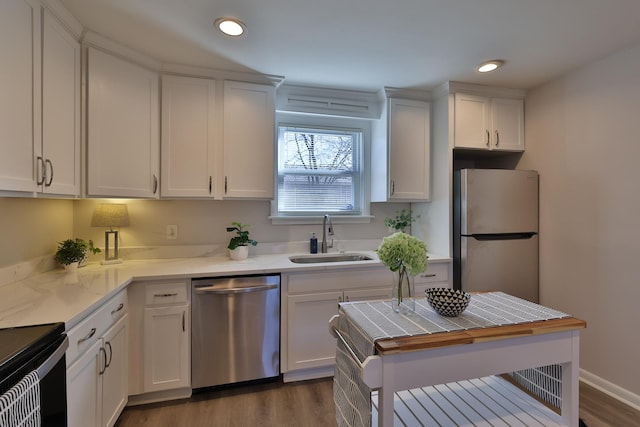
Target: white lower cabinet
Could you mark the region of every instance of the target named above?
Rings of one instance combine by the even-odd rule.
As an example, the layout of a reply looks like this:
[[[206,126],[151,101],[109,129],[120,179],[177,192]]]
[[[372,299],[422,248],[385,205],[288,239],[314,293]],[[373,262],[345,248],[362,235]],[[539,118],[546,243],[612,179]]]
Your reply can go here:
[[[129,381],[130,404],[140,404],[186,397],[191,395],[190,325],[189,282],[185,280],[167,280],[161,281],[135,282],[129,285],[128,291],[131,304],[130,314],[131,320],[131,330],[129,340],[129,368],[130,374]]]
[[[144,370],[144,392],[149,392],[190,386],[190,367],[187,330],[188,304],[175,306],[144,308],[144,341],[145,345]]]
[[[127,329],[128,316],[125,315],[104,335],[103,340],[107,361],[103,368],[102,381],[102,426],[113,426],[127,403],[128,391]]]
[[[103,356],[101,351],[102,347],[102,341],[97,341],[89,348],[83,356],[67,369],[67,394],[68,416],[68,426],[96,426],[100,424],[101,415],[99,402],[102,402],[102,387],[100,387],[100,377],[98,374],[101,370],[100,366]]]
[[[128,320],[126,295],[123,291],[68,332],[70,346],[67,352],[67,387],[68,427],[113,426],[127,403],[128,391],[127,330]]]
[[[392,280],[393,274],[385,267],[366,268],[290,273],[282,275],[282,305],[281,364],[285,382],[331,376],[335,360],[336,339],[331,336],[329,330],[329,320],[338,313],[338,303],[387,299],[391,297]],[[426,289],[433,287],[451,287],[449,282],[451,262],[430,262],[427,271],[415,278],[415,297],[424,299]]]
[[[282,363],[285,380],[306,379],[331,375],[335,359],[336,340],[329,334],[329,320],[338,313],[338,302],[384,299],[390,298],[392,276],[386,268],[353,269],[318,272],[292,273],[283,275],[283,282],[287,288],[283,293],[282,307],[284,308],[282,330]]]
[[[415,277],[415,294],[417,298],[425,298],[425,290],[429,288],[442,287],[447,288],[451,288],[451,285],[449,281],[451,264],[450,262],[440,262],[436,263],[429,263],[426,271]]]

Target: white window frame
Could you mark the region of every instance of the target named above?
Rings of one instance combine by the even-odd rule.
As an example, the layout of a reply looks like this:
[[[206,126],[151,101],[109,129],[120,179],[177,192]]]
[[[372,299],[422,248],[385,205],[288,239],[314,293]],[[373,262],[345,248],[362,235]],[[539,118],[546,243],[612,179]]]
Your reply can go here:
[[[300,114],[279,112],[276,115],[276,154],[274,158],[274,182],[275,196],[271,204],[271,213],[270,218],[273,225],[284,224],[312,224],[321,223],[323,214],[279,214],[278,209],[278,139],[280,126],[302,127],[334,129],[345,129],[358,130],[362,132],[361,151],[361,157],[360,162],[361,166],[360,187],[361,212],[359,215],[330,212],[333,223],[369,223],[372,217],[370,213],[370,173],[371,125],[370,120],[319,115]]]

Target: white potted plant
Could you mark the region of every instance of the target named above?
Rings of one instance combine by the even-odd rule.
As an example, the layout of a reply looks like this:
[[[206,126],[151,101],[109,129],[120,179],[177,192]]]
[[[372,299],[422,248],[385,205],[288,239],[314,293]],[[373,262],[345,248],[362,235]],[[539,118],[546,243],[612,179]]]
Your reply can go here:
[[[258,242],[249,237],[249,231],[246,230],[250,225],[237,222],[232,222],[230,227],[225,228],[227,232],[235,232],[236,236],[232,237],[228,245],[229,255],[232,260],[242,260],[248,258],[248,245],[256,246]]]
[[[94,253],[98,253],[102,250],[96,247],[95,248],[92,239],[87,242],[79,238],[67,239],[61,242],[59,242],[57,250],[54,257],[55,261],[64,266],[65,270],[70,271],[75,271],[80,263],[86,260],[89,251]]]

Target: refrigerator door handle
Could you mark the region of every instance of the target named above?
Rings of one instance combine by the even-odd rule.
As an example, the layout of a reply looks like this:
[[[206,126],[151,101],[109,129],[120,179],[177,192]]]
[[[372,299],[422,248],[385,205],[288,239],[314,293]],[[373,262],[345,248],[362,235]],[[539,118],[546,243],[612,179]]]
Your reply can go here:
[[[468,236],[474,238],[475,240],[482,241],[505,240],[515,240],[530,239],[538,233],[532,232],[523,232],[521,233],[510,233],[488,234],[475,234]]]

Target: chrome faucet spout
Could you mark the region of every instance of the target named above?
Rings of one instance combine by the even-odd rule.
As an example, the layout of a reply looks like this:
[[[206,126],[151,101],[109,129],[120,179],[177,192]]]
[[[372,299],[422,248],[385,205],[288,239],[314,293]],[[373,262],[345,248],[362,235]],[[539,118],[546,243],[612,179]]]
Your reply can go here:
[[[327,245],[327,222],[328,224],[328,235],[333,236],[334,234],[331,219],[328,214],[325,214],[323,220],[322,240],[321,245],[321,253],[327,253],[327,248],[333,248],[333,239],[331,239],[331,243]]]

